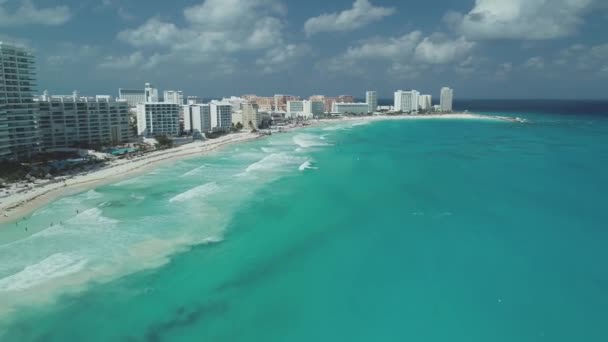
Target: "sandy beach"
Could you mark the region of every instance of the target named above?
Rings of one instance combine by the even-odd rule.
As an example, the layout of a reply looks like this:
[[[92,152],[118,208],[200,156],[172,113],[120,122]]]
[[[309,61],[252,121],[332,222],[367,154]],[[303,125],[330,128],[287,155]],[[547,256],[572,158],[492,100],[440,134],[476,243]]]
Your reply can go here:
[[[103,168],[78,175],[57,177],[53,182],[43,182],[39,184],[34,184],[31,188],[0,198],[0,224],[15,221],[30,214],[37,209],[59,198],[131,177],[147,172],[168,162],[204,155],[227,145],[249,141],[264,137],[264,135],[253,133],[235,133],[211,140],[195,142],[166,150],[155,151],[140,157],[113,161]],[[386,120],[439,119],[472,119],[497,120],[517,122],[514,118],[473,114],[469,113],[456,113],[452,114],[380,116],[346,117],[335,119],[308,120],[307,125],[293,125],[282,127],[280,131],[285,132],[308,127],[346,122],[360,122]]]

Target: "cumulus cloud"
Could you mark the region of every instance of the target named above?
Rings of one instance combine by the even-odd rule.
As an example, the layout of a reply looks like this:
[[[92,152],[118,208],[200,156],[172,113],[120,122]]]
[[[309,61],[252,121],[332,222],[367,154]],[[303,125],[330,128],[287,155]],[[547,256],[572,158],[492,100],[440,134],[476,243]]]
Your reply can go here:
[[[429,37],[424,38],[418,45],[415,50],[415,56],[417,60],[430,64],[444,64],[459,60],[468,55],[475,44],[462,37],[455,40],[451,40],[444,35],[440,34],[436,34]]]
[[[308,37],[318,33],[325,32],[350,31],[358,29],[380,20],[395,13],[396,9],[389,7],[374,6],[367,0],[355,0],[352,8],[338,13],[323,14],[317,17],[309,18],[305,23],[304,30]]]
[[[124,70],[131,69],[138,67],[142,67],[146,60],[141,52],[137,51],[127,56],[109,56],[104,59],[98,66],[103,69],[120,70]]]
[[[264,56],[257,59],[255,64],[261,67],[264,73],[273,73],[281,71],[287,66],[291,65],[301,57],[310,54],[312,50],[310,46],[305,44],[289,44],[283,47],[279,47],[268,51]]]
[[[595,0],[511,0],[507,1],[485,0],[476,0],[473,8],[466,14],[455,12],[448,12],[444,17],[444,21],[453,28],[470,39],[477,40],[494,40],[506,39],[539,40],[560,38],[574,34],[584,21],[583,16],[592,9]]]
[[[71,19],[72,15],[70,9],[66,6],[60,6],[45,8],[38,8],[32,0],[21,0],[18,6],[13,10],[7,9],[6,0],[0,0],[0,26],[9,27],[14,26],[37,25],[55,26],[64,24]]]
[[[545,61],[543,57],[537,56],[536,57],[532,57],[527,60],[524,64],[524,68],[525,67],[529,69],[543,69],[545,65]]]
[[[325,66],[331,71],[343,71],[362,70],[370,60],[375,64],[380,64],[384,62],[388,64],[387,73],[394,75],[407,75],[412,78],[433,66],[446,65],[456,65],[468,59],[471,54],[475,44],[462,37],[452,39],[444,34],[436,33],[426,37],[419,31],[414,31],[398,37],[380,38],[362,41],[356,45],[348,48],[346,52],[326,62]]]
[[[122,31],[118,35],[118,39],[129,44],[138,49],[161,49],[162,60],[179,59],[186,62],[199,63],[215,61],[219,58],[223,58],[227,54],[243,51],[252,52],[283,48],[287,50],[286,54],[293,50],[294,45],[286,42],[283,35],[284,23],[283,19],[286,13],[286,8],[277,0],[207,0],[200,4],[186,8],[183,12],[186,23],[183,27],[156,17],[151,18],[139,27]],[[224,68],[229,71],[234,68]]]

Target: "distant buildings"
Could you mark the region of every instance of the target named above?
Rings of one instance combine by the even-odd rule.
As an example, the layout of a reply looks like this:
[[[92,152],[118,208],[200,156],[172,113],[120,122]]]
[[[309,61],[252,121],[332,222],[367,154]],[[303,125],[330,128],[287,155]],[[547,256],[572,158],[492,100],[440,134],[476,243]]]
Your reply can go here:
[[[448,87],[444,87],[441,89],[440,106],[442,112],[452,112],[453,108],[453,89],[452,89]]]
[[[150,83],[145,83],[145,90],[144,88],[145,94],[145,102],[148,103],[154,103],[159,102],[158,89],[153,87]]]
[[[366,102],[368,105],[368,113],[372,113],[376,111],[378,107],[378,101],[377,92],[375,91],[367,91],[366,94]]]
[[[211,131],[211,112],[209,104],[190,104],[183,106],[184,118],[184,131],[188,132],[194,135],[207,133]]]
[[[227,132],[231,129],[232,125],[232,106],[229,102],[213,101],[210,103],[211,123],[211,130],[214,132]]]
[[[39,109],[39,125],[42,141],[42,145],[45,149],[74,147],[113,146],[129,142],[133,138],[129,123],[130,116],[128,103],[123,100],[117,100],[108,96],[84,97],[75,92],[72,96],[51,96],[45,91],[43,96],[36,99]]]
[[[24,159],[39,151],[39,129],[37,124],[38,118],[38,106],[33,100],[33,94],[36,83],[34,55],[22,48],[0,42],[0,159]]]
[[[420,111],[425,112],[431,111],[432,109],[432,96],[430,95],[420,95],[419,98],[419,107]]]
[[[242,123],[245,129],[257,129],[262,121],[262,116],[259,110],[259,106],[255,102],[249,101],[243,105],[242,110],[242,115],[243,121]]]
[[[156,102],[149,102],[147,103],[141,103],[137,105],[137,119],[138,135],[142,135],[148,137],[153,137],[157,135],[179,136],[179,118],[181,109],[181,105]]]
[[[369,105],[366,103],[341,103],[335,102],[332,109],[332,113],[347,114],[352,114],[359,115],[368,113]]]
[[[406,113],[418,112],[419,104],[419,92],[415,90],[404,91],[399,89],[394,95],[394,111],[400,111]]]
[[[165,90],[163,94],[163,100],[165,103],[169,103],[183,105],[184,103],[184,96],[182,91],[178,90],[179,91],[169,90]]]
[[[274,95],[274,110],[277,111],[287,111],[287,102],[292,101],[299,101],[301,97],[290,95]]]
[[[146,102],[146,94],[144,89],[139,90],[137,89],[127,89],[119,88],[119,100],[126,101],[129,106],[133,108],[137,106],[137,104]]]
[[[201,104],[203,103],[203,99],[201,97],[195,96],[188,96],[187,99],[187,103],[185,104]]]

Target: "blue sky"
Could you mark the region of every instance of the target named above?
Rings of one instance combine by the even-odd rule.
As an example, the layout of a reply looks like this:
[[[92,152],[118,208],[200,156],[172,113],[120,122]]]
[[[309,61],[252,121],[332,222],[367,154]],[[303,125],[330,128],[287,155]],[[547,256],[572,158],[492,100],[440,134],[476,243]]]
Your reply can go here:
[[[36,53],[40,90],[47,89],[52,93],[69,93],[76,88],[83,94],[116,94],[119,87],[140,88],[144,82],[151,82],[161,89],[183,89],[187,95],[214,97],[252,93],[263,95],[282,93],[301,95],[322,94],[329,95],[350,94],[361,97],[368,88],[378,90],[380,98],[390,98],[394,90],[411,88],[437,95],[441,86],[453,86],[459,98],[608,98],[608,6],[605,0],[456,0],[393,1],[385,0],[184,0],[162,1],[138,0],[0,0],[0,40],[26,45]]]

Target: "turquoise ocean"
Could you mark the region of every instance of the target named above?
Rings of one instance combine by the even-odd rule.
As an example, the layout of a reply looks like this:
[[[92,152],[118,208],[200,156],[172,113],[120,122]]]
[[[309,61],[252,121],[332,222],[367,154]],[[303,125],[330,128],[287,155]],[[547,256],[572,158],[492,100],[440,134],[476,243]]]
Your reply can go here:
[[[15,224],[0,226],[0,341],[607,341],[608,331],[608,114],[583,105],[567,112],[525,104],[508,109],[478,105],[479,112],[522,117],[525,123],[484,120],[430,119],[374,122],[369,124],[340,123],[276,135],[253,142],[229,146],[210,155],[176,162],[125,180],[57,200]]]

